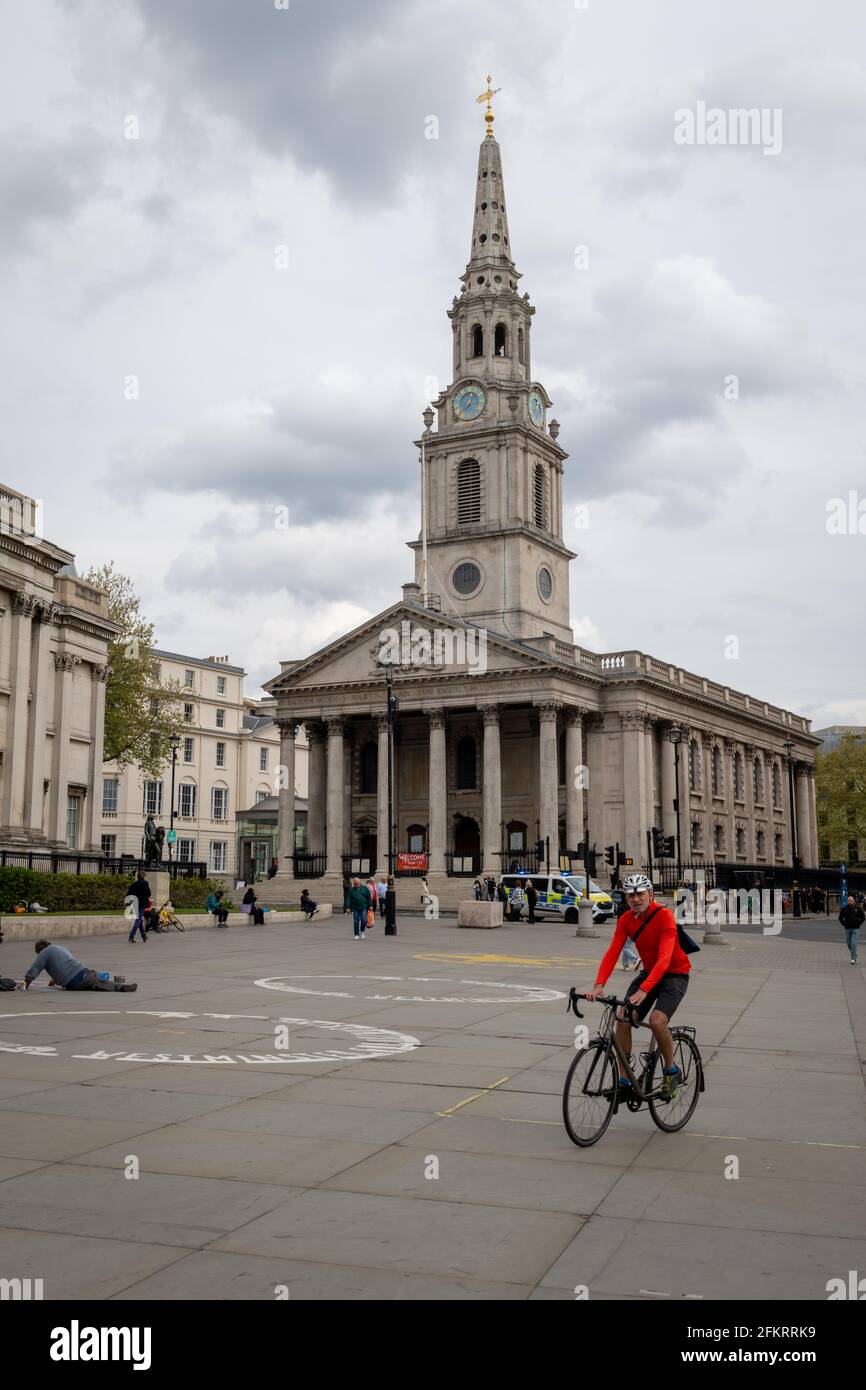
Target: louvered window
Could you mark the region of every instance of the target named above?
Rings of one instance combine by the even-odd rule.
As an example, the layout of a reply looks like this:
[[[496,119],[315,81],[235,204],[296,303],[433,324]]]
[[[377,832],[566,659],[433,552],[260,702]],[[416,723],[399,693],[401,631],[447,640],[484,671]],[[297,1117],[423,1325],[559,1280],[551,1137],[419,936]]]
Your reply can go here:
[[[545,471],[541,464],[537,464],[535,468],[534,481],[534,518],[536,526],[547,528],[547,501]]]
[[[480,465],[476,460],[468,459],[461,462],[458,469],[458,484],[457,515],[458,525],[465,525],[479,522],[481,518],[481,488]]]

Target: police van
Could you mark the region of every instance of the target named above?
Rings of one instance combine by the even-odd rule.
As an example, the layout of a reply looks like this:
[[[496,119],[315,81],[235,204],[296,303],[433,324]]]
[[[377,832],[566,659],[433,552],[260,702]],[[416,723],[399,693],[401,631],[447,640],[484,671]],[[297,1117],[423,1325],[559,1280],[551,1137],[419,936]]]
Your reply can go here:
[[[556,916],[568,923],[578,923],[578,904],[585,891],[586,879],[583,875],[560,873],[548,875],[523,872],[502,875],[501,881],[509,901],[513,889],[518,885],[523,893],[522,907],[528,907],[525,897],[527,883],[531,882],[539,894],[535,909],[535,917]],[[590,878],[588,886],[593,909],[593,921],[604,922],[615,915],[615,906],[610,894]]]

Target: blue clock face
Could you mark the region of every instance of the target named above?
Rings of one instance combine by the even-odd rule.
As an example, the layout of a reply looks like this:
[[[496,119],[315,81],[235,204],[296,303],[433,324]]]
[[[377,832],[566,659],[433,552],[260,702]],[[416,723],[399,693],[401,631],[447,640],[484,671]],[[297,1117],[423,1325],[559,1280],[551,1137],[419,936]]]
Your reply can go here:
[[[544,416],[544,404],[538,392],[532,391],[529,396],[528,404],[531,418],[534,424],[539,428],[543,424]]]
[[[485,408],[486,402],[486,394],[481,386],[476,383],[469,383],[460,388],[453,400],[453,409],[456,418],[460,420],[472,420],[479,416]]]

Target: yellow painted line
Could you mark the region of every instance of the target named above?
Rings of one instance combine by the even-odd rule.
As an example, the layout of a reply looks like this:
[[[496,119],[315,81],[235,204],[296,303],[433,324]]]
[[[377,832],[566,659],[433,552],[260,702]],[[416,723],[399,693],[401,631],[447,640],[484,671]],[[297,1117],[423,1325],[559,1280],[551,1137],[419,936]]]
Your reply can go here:
[[[458,1104],[443,1112],[434,1112],[439,1117],[449,1117],[458,1110],[475,1100],[490,1092],[511,1078],[509,1076],[505,1076],[490,1086],[458,1103]]]
[[[781,1143],[805,1146],[826,1147],[857,1150],[863,1149],[864,1145],[835,1143],[823,1141],[803,1141],[765,1136],[743,1136],[716,1134],[711,1134],[693,1131],[687,1131],[694,1137],[704,1137],[718,1139],[765,1143]]]
[[[491,963],[524,966],[547,966],[567,968],[573,966],[597,966],[597,959],[564,957],[542,958],[533,958],[492,954],[450,953],[425,953],[414,955],[415,959],[446,963],[457,962],[471,965]]]
[[[561,1125],[562,1121],[550,1121],[529,1119],[514,1117],[499,1117],[509,1122],[534,1124],[545,1125]]]

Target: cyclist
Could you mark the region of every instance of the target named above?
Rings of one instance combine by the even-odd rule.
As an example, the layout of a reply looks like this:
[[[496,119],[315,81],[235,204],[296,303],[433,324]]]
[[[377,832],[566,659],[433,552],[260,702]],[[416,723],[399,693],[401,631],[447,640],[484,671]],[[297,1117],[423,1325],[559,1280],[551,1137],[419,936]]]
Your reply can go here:
[[[647,1021],[662,1055],[664,1065],[662,1093],[666,1099],[674,1099],[681,1083],[680,1071],[674,1061],[673,1042],[668,1022],[685,995],[691,966],[688,957],[679,944],[676,920],[671,910],[655,903],[651,881],[645,874],[631,874],[624,880],[623,888],[629,909],[619,918],[612,941],[598,968],[596,984],[587,997],[596,998],[604,994],[604,987],[626,942],[632,941],[640,956],[643,969],[629,984],[626,995],[640,1021]],[[621,1014],[616,1027],[617,1039],[625,1054],[631,1056],[632,1030]],[[620,1075],[620,1087],[630,1087],[629,1079]]]

